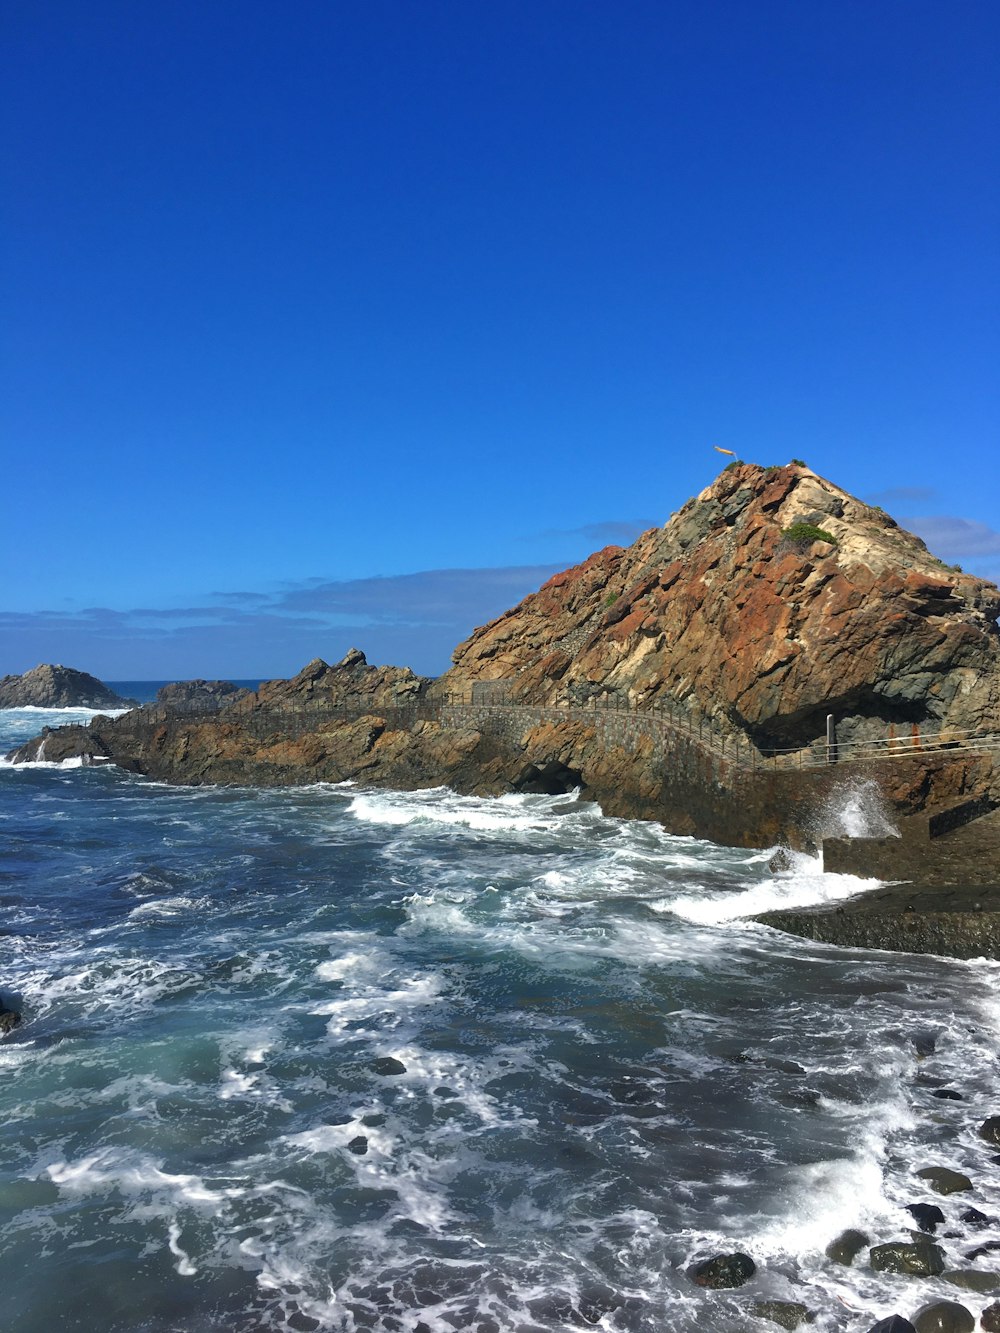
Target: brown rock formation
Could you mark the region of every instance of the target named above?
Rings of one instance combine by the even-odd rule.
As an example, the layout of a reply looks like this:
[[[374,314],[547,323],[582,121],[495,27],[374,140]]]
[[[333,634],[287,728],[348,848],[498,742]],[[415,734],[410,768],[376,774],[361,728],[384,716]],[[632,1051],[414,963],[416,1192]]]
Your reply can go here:
[[[19,708],[30,707],[53,708],[71,707],[88,708],[121,708],[133,705],[134,701],[121,698],[96,678],[86,673],[60,665],[42,664],[19,676],[9,675],[0,679],[0,708]]]
[[[641,707],[669,698],[713,719],[718,727],[746,732],[759,745],[796,746],[822,736],[827,713],[835,713],[842,739],[884,734],[886,723],[961,729],[1000,728],[1000,593],[996,586],[949,568],[880,510],[869,507],[801,465],[769,469],[737,463],[661,528],[648,531],[630,548],[608,547],[550,582],[458,647],[453,667],[435,688],[460,691],[502,682],[518,700],[572,704],[611,694]],[[826,531],[835,541],[790,540],[786,533],[799,523]]]

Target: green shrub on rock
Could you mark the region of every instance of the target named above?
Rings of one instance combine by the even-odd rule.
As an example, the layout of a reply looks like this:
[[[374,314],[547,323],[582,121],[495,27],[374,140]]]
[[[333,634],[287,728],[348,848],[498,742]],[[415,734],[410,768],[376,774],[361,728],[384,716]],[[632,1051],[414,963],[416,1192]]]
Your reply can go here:
[[[813,524],[799,521],[783,531],[784,541],[801,549],[806,547],[816,541],[822,541],[835,546],[838,544],[836,538],[829,532]]]

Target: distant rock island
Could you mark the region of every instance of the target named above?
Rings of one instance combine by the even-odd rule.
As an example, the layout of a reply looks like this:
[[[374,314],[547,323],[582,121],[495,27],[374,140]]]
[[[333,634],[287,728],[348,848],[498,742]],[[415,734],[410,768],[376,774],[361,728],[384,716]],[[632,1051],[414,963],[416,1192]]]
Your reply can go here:
[[[118,709],[136,706],[135,701],[122,698],[93,676],[61,665],[42,664],[21,675],[9,675],[0,679],[0,708],[107,708]]]
[[[233,702],[248,695],[250,691],[243,687],[236,686],[233,682],[220,680],[205,680],[199,678],[165,685],[158,690],[156,697],[157,704],[173,707],[185,706],[193,710],[203,707],[210,708]]]

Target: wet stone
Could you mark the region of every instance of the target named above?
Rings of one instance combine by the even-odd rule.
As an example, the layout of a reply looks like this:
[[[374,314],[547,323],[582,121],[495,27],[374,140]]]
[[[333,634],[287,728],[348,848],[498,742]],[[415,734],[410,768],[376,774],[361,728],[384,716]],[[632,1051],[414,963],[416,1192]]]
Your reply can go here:
[[[944,1252],[936,1245],[925,1241],[912,1243],[896,1242],[872,1247],[869,1252],[871,1267],[877,1271],[889,1272],[912,1276],[932,1276],[944,1272]]]
[[[988,1216],[977,1209],[970,1207],[961,1214],[961,1220],[974,1228],[979,1229],[996,1224],[997,1220]]]
[[[383,1076],[398,1076],[406,1073],[406,1066],[400,1061],[392,1057],[384,1057],[376,1060],[373,1065],[373,1068],[376,1073]]]
[[[940,1194],[946,1195],[970,1190],[974,1187],[969,1177],[950,1168],[934,1166],[922,1169],[916,1173],[918,1177],[927,1181],[931,1188]]]
[[[756,1317],[776,1324],[785,1329],[793,1330],[804,1324],[812,1323],[815,1317],[802,1303],[775,1300],[754,1302],[750,1307],[750,1313]]]
[[[993,1116],[986,1119],[982,1124],[978,1132],[979,1137],[992,1144],[1000,1145],[1000,1116]]]
[[[943,1279],[958,1287],[982,1294],[993,1292],[1000,1286],[1000,1274],[994,1271],[970,1269],[946,1270],[942,1275]]]
[[[912,1043],[917,1056],[922,1059],[934,1054],[936,1047],[936,1034],[928,1031],[921,1031],[913,1034]]]
[[[915,1314],[913,1322],[916,1333],[972,1333],[975,1328],[975,1318],[967,1308],[957,1303],[948,1301],[937,1301],[924,1306]]]
[[[366,1136],[362,1135],[358,1135],[348,1143],[348,1150],[357,1155],[363,1155],[367,1153],[368,1149],[368,1140]]]
[[[880,1321],[870,1329],[868,1333],[917,1333],[910,1321],[897,1314],[895,1314]]]
[[[980,1316],[980,1325],[984,1333],[1000,1333],[1000,1302],[995,1302],[982,1310]]]
[[[923,1203],[906,1205],[906,1209],[917,1223],[922,1232],[933,1233],[938,1225],[944,1221],[944,1215],[941,1209],[935,1205]]]
[[[990,1255],[1000,1250],[1000,1241],[988,1241],[967,1253],[965,1257],[970,1260],[974,1260],[983,1256]]]
[[[864,1249],[870,1245],[870,1237],[863,1232],[849,1228],[836,1237],[826,1248],[826,1256],[833,1262],[850,1266],[857,1255]]]
[[[368,1127],[378,1127],[386,1124],[386,1116],[381,1113],[370,1113],[362,1116],[362,1123]]]
[[[700,1286],[712,1289],[729,1289],[743,1286],[756,1273],[756,1266],[752,1258],[744,1253],[737,1252],[729,1254],[720,1254],[689,1268],[689,1276]]]
[[[957,1101],[964,1100],[963,1095],[954,1090],[947,1088],[940,1088],[932,1091],[931,1096],[944,1100],[952,1100]]]

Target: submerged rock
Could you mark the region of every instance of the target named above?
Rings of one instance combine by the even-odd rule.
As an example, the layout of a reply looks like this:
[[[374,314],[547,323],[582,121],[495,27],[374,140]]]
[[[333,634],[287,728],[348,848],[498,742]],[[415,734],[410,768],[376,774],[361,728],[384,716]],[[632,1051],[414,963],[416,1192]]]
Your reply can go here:
[[[825,1254],[832,1261],[849,1267],[857,1255],[864,1249],[870,1245],[870,1237],[861,1231],[853,1229],[846,1229],[826,1247]]]
[[[938,1088],[931,1091],[931,1096],[944,1100],[953,1100],[955,1101],[964,1100],[962,1094],[950,1088]]]
[[[978,1132],[979,1137],[992,1144],[1000,1144],[1000,1116],[991,1116],[982,1123]]]
[[[912,1276],[933,1276],[945,1271],[944,1254],[940,1247],[929,1242],[893,1242],[872,1247],[869,1252],[871,1266],[874,1270]]]
[[[947,1270],[941,1275],[944,1280],[949,1282],[953,1285],[982,1294],[992,1292],[1000,1286],[1000,1274],[992,1271],[968,1269]]]
[[[975,1326],[975,1318],[967,1308],[955,1302],[945,1301],[937,1301],[924,1306],[915,1314],[913,1322],[916,1333],[973,1333]]]
[[[785,1329],[792,1330],[797,1329],[800,1325],[813,1322],[815,1317],[802,1303],[777,1300],[754,1302],[750,1307],[750,1313],[758,1318],[770,1321]]]
[[[713,1289],[727,1289],[741,1287],[756,1273],[756,1265],[750,1256],[740,1251],[729,1254],[720,1254],[691,1267],[689,1273],[693,1280],[700,1286]]]
[[[9,1008],[0,1001],[0,1036],[5,1035],[14,1030],[22,1021],[21,1014],[17,1011]]]

